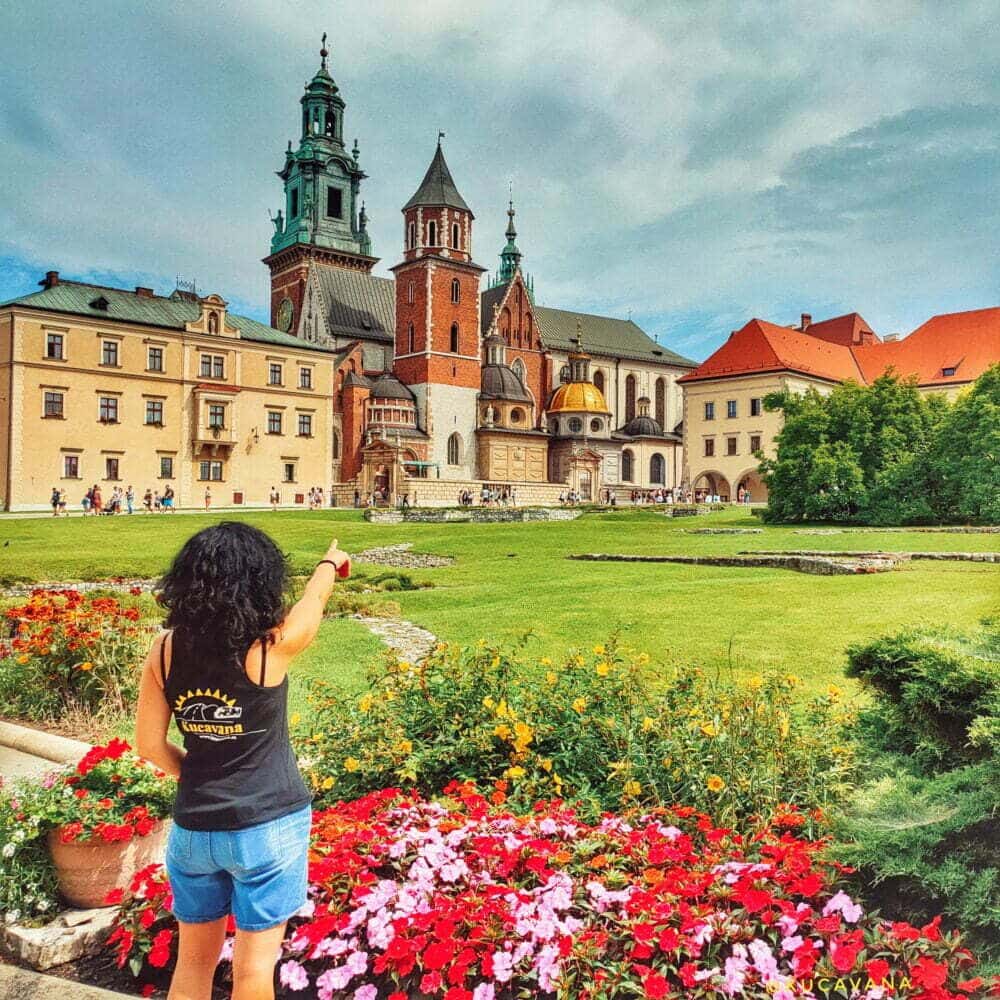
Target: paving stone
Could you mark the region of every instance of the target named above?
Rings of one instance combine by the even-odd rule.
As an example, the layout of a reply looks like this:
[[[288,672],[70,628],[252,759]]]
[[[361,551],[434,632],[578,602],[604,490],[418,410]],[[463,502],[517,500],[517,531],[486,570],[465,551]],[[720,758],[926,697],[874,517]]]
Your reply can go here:
[[[435,555],[427,553],[413,553],[411,550],[413,542],[406,542],[369,549],[356,553],[353,557],[354,561],[399,568],[410,568],[414,569],[435,568],[454,564],[455,560],[453,557]]]
[[[43,927],[27,927],[17,924],[6,925],[0,928],[0,945],[4,951],[15,959],[39,970],[45,970],[96,952],[102,947],[113,924],[117,908],[108,907],[93,910],[67,911]]]

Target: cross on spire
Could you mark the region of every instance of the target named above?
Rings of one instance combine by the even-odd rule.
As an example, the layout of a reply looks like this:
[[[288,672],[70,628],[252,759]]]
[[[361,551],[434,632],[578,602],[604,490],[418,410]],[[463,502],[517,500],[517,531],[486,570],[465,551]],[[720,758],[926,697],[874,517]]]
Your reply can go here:
[[[320,52],[321,58],[321,68],[327,69],[327,57],[329,56],[329,52],[326,46],[327,34],[325,31],[322,36],[321,48]]]

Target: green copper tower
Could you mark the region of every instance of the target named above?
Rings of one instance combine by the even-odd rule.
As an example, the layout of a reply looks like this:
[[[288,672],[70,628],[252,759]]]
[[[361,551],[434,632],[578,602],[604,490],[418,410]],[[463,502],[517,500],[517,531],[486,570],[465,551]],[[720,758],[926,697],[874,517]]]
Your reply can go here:
[[[366,215],[359,207],[360,182],[367,176],[359,166],[359,151],[356,139],[351,152],[347,151],[343,138],[345,103],[327,67],[328,52],[324,33],[320,68],[306,87],[301,102],[301,135],[296,151],[289,140],[283,167],[278,173],[284,184],[285,205],[272,220],[275,230],[271,243],[271,255],[298,244],[325,248],[336,252],[371,257],[371,244],[366,229]]]
[[[500,267],[492,282],[491,287],[509,284],[513,279],[522,259],[522,255],[516,243],[517,234],[514,222],[515,212],[511,199],[507,210],[508,224],[505,233],[507,242],[500,254]],[[533,281],[525,275],[525,285],[529,293],[533,298]]]

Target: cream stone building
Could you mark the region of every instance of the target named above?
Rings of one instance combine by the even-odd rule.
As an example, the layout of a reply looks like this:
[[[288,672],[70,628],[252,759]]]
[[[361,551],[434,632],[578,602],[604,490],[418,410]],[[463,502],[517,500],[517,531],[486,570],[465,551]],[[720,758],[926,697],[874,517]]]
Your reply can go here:
[[[61,280],[57,272],[48,272],[41,290],[0,306],[0,506],[11,511],[48,508],[53,488],[66,489],[69,508],[79,510],[85,490],[98,483],[106,500],[115,487],[133,487],[139,508],[146,490],[174,490],[177,506],[202,506],[208,489],[214,505],[266,505],[273,487],[284,505],[300,504],[313,486],[328,487],[331,475],[334,354],[229,311],[223,298],[178,291],[165,298],[144,287],[130,291]]]

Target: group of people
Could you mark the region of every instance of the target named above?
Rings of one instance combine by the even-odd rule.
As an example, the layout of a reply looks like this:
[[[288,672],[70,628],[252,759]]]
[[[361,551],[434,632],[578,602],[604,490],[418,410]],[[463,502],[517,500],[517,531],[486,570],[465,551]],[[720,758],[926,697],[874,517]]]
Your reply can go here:
[[[502,487],[483,484],[480,494],[480,503],[486,507],[517,507],[517,492],[516,487],[506,486]],[[470,491],[465,491],[468,498],[467,506],[471,505],[472,497]]]
[[[558,498],[560,506],[576,506],[583,502],[584,498],[581,491],[571,489],[566,491],[561,491]]]
[[[136,496],[134,488],[130,485],[126,488],[115,486],[110,494],[106,499],[100,485],[96,483],[84,493],[81,503],[83,515],[112,515],[124,513],[133,514],[135,510]],[[143,496],[143,508],[147,513],[158,512],[171,512],[174,508],[175,494],[173,488],[168,484],[162,493],[147,488]],[[53,516],[68,515],[68,500],[65,488],[52,487],[50,502],[53,512]]]

